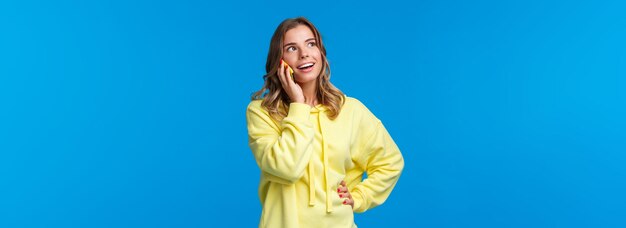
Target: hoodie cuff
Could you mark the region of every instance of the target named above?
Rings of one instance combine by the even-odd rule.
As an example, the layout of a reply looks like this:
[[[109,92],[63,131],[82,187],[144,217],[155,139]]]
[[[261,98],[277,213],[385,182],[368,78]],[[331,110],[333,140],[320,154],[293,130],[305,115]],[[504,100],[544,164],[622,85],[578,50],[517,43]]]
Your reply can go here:
[[[361,208],[363,205],[363,196],[359,190],[355,189],[350,193],[354,202],[353,211],[357,213],[361,213],[366,211],[366,209],[365,208]]]
[[[307,104],[306,104],[294,102],[289,104],[289,109],[288,114],[287,116],[295,119],[304,120],[308,120],[310,115],[311,108],[312,107]]]

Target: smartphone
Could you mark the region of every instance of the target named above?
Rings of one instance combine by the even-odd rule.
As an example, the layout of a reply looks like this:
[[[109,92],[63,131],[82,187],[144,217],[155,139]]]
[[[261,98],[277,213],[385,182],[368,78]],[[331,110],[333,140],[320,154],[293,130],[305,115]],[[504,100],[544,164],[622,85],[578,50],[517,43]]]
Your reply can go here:
[[[293,81],[294,77],[294,72],[292,68],[282,59],[281,58],[281,63],[284,63],[287,67],[289,71],[290,75]]]

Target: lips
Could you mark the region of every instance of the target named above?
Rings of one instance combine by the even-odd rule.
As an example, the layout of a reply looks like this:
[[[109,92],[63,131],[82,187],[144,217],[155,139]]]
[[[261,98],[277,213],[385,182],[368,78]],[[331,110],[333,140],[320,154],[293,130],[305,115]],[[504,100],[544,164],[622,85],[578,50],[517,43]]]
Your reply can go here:
[[[304,63],[298,66],[297,69],[300,71],[304,72],[308,72],[312,71],[313,67],[316,64],[312,62],[307,62],[309,63]]]

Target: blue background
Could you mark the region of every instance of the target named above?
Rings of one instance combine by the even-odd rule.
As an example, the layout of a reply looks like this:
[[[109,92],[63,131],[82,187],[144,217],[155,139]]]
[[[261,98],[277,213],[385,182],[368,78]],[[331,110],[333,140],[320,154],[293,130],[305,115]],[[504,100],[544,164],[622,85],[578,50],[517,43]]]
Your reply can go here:
[[[1,1],[0,9],[0,227],[257,227],[261,209],[257,194],[259,172],[247,143],[245,111],[251,92],[260,89],[270,37],[282,19],[304,15],[322,31],[332,69],[332,82],[348,95],[360,99],[381,119],[405,155],[406,169],[387,203],[356,217],[359,227],[626,227],[626,42],[626,4],[622,1],[389,1],[377,2],[349,1],[273,2],[266,1],[219,3],[179,1]]]

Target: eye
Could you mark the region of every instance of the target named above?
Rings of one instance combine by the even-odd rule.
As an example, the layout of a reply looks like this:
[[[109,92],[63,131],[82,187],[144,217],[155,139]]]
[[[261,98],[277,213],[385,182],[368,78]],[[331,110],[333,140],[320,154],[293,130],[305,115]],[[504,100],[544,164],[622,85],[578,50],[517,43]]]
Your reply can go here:
[[[289,46],[289,48],[288,46],[286,50],[290,52],[293,51],[295,51],[295,47],[293,46]]]
[[[308,45],[308,47],[312,47],[316,46],[316,43],[314,42],[309,42]]]

